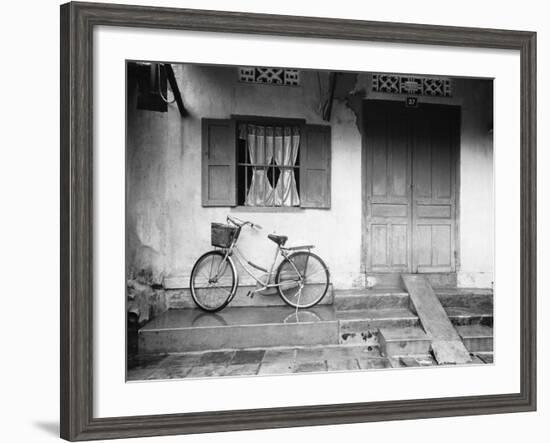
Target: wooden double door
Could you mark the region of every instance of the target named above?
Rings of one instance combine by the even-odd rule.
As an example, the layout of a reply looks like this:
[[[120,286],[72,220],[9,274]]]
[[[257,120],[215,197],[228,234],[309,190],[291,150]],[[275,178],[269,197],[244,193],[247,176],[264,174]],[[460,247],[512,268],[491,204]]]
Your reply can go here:
[[[456,222],[457,218],[457,182],[460,135],[460,107],[422,104],[414,108],[405,106],[404,102],[394,102],[369,100],[364,103],[365,178],[364,182],[364,239],[366,272],[432,273],[436,272],[447,273],[455,271],[457,258]]]

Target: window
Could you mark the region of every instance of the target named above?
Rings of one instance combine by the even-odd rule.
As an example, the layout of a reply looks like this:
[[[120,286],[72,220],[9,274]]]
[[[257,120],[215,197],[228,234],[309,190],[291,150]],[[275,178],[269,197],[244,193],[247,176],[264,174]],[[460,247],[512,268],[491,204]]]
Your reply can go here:
[[[300,126],[266,126],[248,123],[239,123],[238,128],[237,153],[237,202],[238,206],[273,207],[295,207],[300,205],[299,188],[300,167],[299,162],[300,138]]]
[[[283,208],[288,207],[317,208],[330,208],[330,126],[309,125],[297,120],[258,118],[244,119],[202,119],[202,206],[237,206]]]

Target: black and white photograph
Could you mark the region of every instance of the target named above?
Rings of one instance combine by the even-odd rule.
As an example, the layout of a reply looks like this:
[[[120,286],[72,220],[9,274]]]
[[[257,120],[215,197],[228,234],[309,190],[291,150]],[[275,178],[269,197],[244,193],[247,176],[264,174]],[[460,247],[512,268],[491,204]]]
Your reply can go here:
[[[126,60],[126,352],[127,382],[218,377],[252,377],[347,371],[393,370],[442,366],[493,364],[494,268],[493,79],[432,75],[428,73],[331,71],[267,66],[241,66],[143,60]]]
[[[550,186],[550,132],[545,129],[550,117],[550,9],[541,1],[506,2],[465,0],[451,8],[436,0],[365,2],[339,0],[335,2],[222,0],[32,0],[7,3],[3,10],[2,126],[0,176],[2,195],[2,442],[41,443],[68,441],[179,443],[324,443],[371,442],[517,443],[544,435],[550,421],[550,384],[538,376],[550,370],[550,306],[546,271],[550,263],[550,198],[543,197]]]

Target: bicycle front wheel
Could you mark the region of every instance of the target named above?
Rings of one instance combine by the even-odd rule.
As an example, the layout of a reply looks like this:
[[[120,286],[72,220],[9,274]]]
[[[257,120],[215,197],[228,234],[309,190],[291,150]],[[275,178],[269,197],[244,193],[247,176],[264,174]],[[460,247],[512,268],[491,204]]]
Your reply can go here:
[[[198,307],[208,312],[215,312],[221,310],[230,302],[238,284],[237,277],[237,273],[233,262],[230,257],[226,257],[224,253],[220,251],[210,251],[201,256],[194,265],[190,279],[190,289],[192,298]]]
[[[322,259],[313,253],[304,251],[299,251],[288,256],[280,265],[277,271],[276,277],[276,281],[279,294],[283,300],[289,305],[296,308],[308,308],[317,304],[323,299],[327,292],[329,284],[329,271]]]

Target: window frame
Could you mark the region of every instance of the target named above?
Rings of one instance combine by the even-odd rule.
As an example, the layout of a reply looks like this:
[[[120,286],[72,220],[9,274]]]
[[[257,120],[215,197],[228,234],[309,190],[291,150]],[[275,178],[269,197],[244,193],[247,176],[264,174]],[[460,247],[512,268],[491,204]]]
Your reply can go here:
[[[251,115],[231,114],[228,118],[234,121],[235,129],[235,192],[237,192],[239,184],[238,177],[238,168],[244,164],[238,162],[238,145],[239,131],[238,129],[240,124],[248,124],[264,126],[290,126],[299,127],[301,136],[305,134],[306,128],[306,119],[300,118],[291,118]],[[237,203],[237,205],[231,208],[231,211],[242,212],[299,212],[305,209],[301,205],[297,206],[249,206]],[[292,169],[299,169],[301,174],[301,165]],[[245,192],[247,191],[245,183]]]

